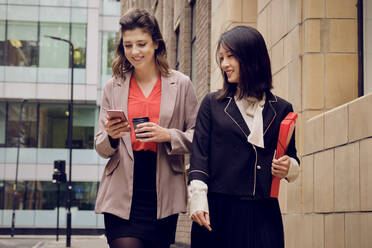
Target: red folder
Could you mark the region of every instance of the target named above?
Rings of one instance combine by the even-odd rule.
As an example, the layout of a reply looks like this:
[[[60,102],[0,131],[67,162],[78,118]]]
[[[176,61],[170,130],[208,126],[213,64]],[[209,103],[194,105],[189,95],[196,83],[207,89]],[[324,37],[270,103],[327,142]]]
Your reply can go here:
[[[281,157],[285,155],[287,149],[293,133],[295,125],[295,122],[298,116],[296,112],[290,112],[284,119],[281,123],[280,126],[278,141],[275,155],[275,159],[279,159]],[[280,178],[273,176],[272,181],[270,196],[270,197],[274,198],[278,198],[280,183]]]

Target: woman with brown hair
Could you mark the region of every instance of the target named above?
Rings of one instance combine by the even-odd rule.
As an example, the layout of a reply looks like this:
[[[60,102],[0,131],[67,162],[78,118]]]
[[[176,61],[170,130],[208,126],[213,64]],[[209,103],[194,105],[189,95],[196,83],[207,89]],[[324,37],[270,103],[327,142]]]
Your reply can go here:
[[[190,79],[182,73],[170,69],[166,57],[166,47],[156,19],[151,14],[144,10],[135,9],[128,12],[120,19],[121,37],[116,52],[117,56],[113,64],[113,78],[107,82],[104,88],[99,119],[99,129],[95,139],[95,149],[99,155],[109,160],[104,170],[98,193],[95,212],[104,214],[105,229],[108,242],[111,248],[165,248],[174,243],[178,214],[186,211],[186,192],[184,162],[184,154],[190,151],[196,117],[197,99]],[[125,119],[110,118],[109,110],[123,110]],[[133,119],[148,119],[143,123],[133,126]]]

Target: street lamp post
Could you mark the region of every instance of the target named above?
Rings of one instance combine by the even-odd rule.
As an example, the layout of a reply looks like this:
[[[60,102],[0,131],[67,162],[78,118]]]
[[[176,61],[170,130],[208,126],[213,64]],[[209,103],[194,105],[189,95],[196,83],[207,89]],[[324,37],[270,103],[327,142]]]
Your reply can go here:
[[[73,75],[74,69],[74,47],[71,41],[64,39],[59,37],[46,35],[45,37],[53,39],[62,41],[68,43],[71,51],[70,57],[71,69],[71,90],[69,106],[68,133],[69,160],[69,171],[68,186],[67,203],[66,201],[67,214],[66,219],[67,217],[66,224],[66,247],[71,247],[71,212],[72,190],[71,176],[72,166],[72,137],[73,129],[72,131],[73,123],[73,83],[74,73]]]

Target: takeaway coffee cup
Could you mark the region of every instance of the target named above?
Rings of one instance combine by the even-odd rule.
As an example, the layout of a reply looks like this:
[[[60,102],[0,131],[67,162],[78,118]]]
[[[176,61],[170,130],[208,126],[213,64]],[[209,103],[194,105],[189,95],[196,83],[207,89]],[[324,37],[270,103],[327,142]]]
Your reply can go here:
[[[132,121],[132,123],[135,131],[137,129],[137,125],[141,123],[149,122],[149,120],[150,122],[149,117],[141,117],[137,118],[133,118]],[[137,139],[142,139],[138,137],[137,136],[137,134],[136,137]]]

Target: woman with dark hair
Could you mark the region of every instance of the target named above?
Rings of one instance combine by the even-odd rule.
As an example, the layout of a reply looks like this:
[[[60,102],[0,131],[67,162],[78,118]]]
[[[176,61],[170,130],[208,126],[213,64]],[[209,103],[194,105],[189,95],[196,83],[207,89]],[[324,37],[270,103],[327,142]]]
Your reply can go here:
[[[192,226],[191,243],[191,248],[220,248],[284,248],[284,242],[283,227],[278,198],[270,198],[272,175],[282,178],[286,178],[290,182],[296,179],[299,171],[299,160],[296,154],[295,137],[292,137],[286,155],[278,159],[273,159],[278,139],[280,123],[292,109],[292,105],[271,93],[272,81],[270,62],[264,39],[256,29],[245,26],[238,26],[222,34],[218,43],[216,55],[224,79],[223,90],[209,94],[203,99],[198,113],[192,147],[189,181],[190,214],[194,221]]]
[[[178,213],[186,211],[187,193],[185,179],[184,154],[190,152],[196,116],[197,100],[190,78],[181,73],[170,69],[166,57],[166,46],[155,17],[146,11],[136,9],[128,12],[120,19],[121,37],[116,52],[117,56],[113,63],[113,78],[105,84],[100,111],[98,132],[95,137],[95,149],[100,156],[109,159],[103,173],[97,197],[95,211],[104,214],[105,231],[110,248],[167,248],[174,242]],[[111,110],[122,111],[122,118],[110,117]],[[132,124],[139,120],[145,121],[135,126]]]

